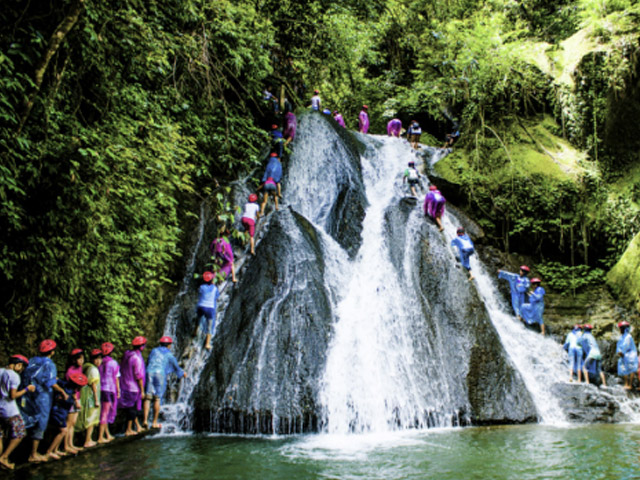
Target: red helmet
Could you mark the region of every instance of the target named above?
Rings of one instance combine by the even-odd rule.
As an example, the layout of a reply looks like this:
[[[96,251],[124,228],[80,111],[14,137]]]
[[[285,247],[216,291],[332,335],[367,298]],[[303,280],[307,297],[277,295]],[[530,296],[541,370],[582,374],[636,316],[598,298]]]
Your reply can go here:
[[[594,327],[590,324],[584,324],[583,327],[583,329],[588,330],[592,330],[593,328]]]
[[[259,199],[258,198],[257,194],[253,193],[251,194],[250,194],[248,198],[249,202],[255,202]]]
[[[48,339],[46,339],[41,342],[39,346],[39,352],[42,353],[47,353],[51,351],[56,349],[57,345],[55,341]]]
[[[270,155],[270,157],[278,157],[278,154],[276,152],[272,152]]]
[[[73,373],[69,375],[69,379],[75,384],[78,386],[83,387],[81,386],[86,386],[88,382],[87,378],[84,374],[78,373]]]
[[[203,280],[208,283],[209,282],[213,280],[214,276],[214,274],[213,273],[209,271],[205,271],[202,275]]]
[[[108,355],[114,350],[114,346],[113,344],[109,342],[106,342],[101,345],[102,354],[104,355]]]
[[[93,358],[98,356],[102,356],[103,354],[101,349],[95,348],[97,349],[92,349],[90,353],[90,356]]]
[[[362,108],[364,109],[368,109],[368,106],[367,105],[363,105]]]
[[[144,345],[147,343],[147,339],[143,336],[136,336],[132,341],[132,345],[135,346],[139,346]]]
[[[438,189],[437,186],[433,185],[432,184],[429,188],[430,191],[436,191]]]
[[[574,329],[582,329],[582,325],[578,324],[575,324],[573,328]]]
[[[159,343],[161,343],[172,344],[173,342],[172,338],[168,336],[164,336],[160,338]]]
[[[528,273],[529,271],[530,273],[530,269],[529,267],[525,265],[521,265],[520,267],[520,271],[521,270]]]
[[[456,232],[458,236],[459,235],[463,235],[465,233],[465,229],[463,227],[459,227]]]
[[[623,329],[621,328],[628,327],[630,325],[629,322],[626,321],[622,321],[617,324],[618,328]]]
[[[74,348],[70,353],[71,356],[73,356],[77,355],[84,352],[83,351],[81,348]]]
[[[278,129],[278,125],[276,124],[272,124],[271,128],[273,129],[271,130],[274,130]]]
[[[319,90],[314,90],[314,94],[319,94]]]
[[[25,365],[27,365],[29,364],[29,360],[24,356],[19,354],[14,354],[16,355],[13,355],[9,358],[12,359],[17,360]]]
[[[530,282],[533,284],[534,283],[539,283],[537,284],[541,283],[541,279],[537,277],[533,277],[535,278],[532,278]]]

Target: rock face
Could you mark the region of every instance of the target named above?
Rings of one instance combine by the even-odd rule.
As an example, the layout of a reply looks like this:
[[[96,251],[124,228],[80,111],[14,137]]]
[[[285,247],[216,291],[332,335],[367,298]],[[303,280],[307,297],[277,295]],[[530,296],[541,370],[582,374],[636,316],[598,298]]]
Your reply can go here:
[[[638,405],[627,398],[627,393],[620,387],[599,388],[594,385],[589,385],[582,383],[558,383],[553,386],[553,392],[564,400],[561,405],[569,421],[577,423],[614,423],[630,421],[632,415],[638,413]]]
[[[247,433],[288,433],[317,429],[317,379],[324,364],[332,317],[324,281],[324,266],[321,246],[316,229],[301,216],[288,208],[273,215],[254,258],[250,259],[245,272],[232,292],[224,317],[214,338],[213,352],[208,361],[194,395],[195,407],[195,425],[198,430]]]

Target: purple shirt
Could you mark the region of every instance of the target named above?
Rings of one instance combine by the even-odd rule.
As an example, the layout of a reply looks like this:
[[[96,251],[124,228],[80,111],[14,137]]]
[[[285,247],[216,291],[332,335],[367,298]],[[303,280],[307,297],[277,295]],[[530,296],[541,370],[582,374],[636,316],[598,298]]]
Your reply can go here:
[[[364,134],[368,133],[369,125],[369,120],[368,113],[364,110],[362,110],[359,115],[359,131]]]
[[[283,134],[284,138],[293,140],[295,138],[297,126],[297,117],[291,112],[285,113],[285,126]]]
[[[145,367],[145,363],[140,350],[127,350],[124,355],[120,366],[121,376],[121,398],[118,404],[119,408],[129,408],[135,406],[138,410],[141,409],[142,397],[142,392],[139,387],[138,380],[142,379],[144,389],[145,378],[146,372]]]
[[[116,393],[117,391],[117,380],[119,376],[120,367],[116,361],[109,356],[105,356],[99,368],[101,384],[101,391]]]
[[[234,261],[234,256],[232,248],[230,244],[224,238],[220,237],[213,241],[210,245],[210,252],[225,263],[229,263]]]
[[[442,216],[445,210],[445,206],[446,200],[438,190],[434,190],[436,191],[431,191],[426,195],[424,205],[423,207],[425,215],[428,215],[432,218],[437,218]]]
[[[402,122],[398,119],[393,119],[388,122],[387,128],[387,132],[389,136],[395,136],[399,138],[402,127]]]
[[[344,128],[346,128],[346,126],[342,115],[338,113],[334,116],[334,120],[340,125]]]

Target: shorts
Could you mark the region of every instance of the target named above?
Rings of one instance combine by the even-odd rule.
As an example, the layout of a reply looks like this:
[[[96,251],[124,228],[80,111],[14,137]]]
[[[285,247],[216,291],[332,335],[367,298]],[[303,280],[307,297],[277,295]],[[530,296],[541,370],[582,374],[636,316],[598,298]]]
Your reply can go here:
[[[20,415],[10,417],[6,418],[0,418],[0,440],[3,436],[3,431],[6,430],[9,432],[9,439],[20,439],[26,437],[26,430],[23,419]]]
[[[409,141],[412,142],[419,142],[421,135],[422,134],[413,134],[409,136]]]
[[[198,307],[198,315],[200,319],[200,329],[206,334],[213,335],[214,332],[216,319],[215,320],[216,312],[215,308],[202,307]]]
[[[417,179],[408,179],[408,182],[410,186],[415,186],[419,184],[419,180]]]
[[[277,188],[277,185],[273,183],[266,183],[265,182],[264,187],[265,192],[271,193],[276,192]]]
[[[148,374],[146,389],[146,400],[160,400],[163,396],[165,392],[166,388],[166,377],[163,373],[159,372],[152,372]]]
[[[242,217],[241,222],[246,231],[248,231],[249,235],[254,238],[255,232],[255,220],[252,219],[247,217]]]

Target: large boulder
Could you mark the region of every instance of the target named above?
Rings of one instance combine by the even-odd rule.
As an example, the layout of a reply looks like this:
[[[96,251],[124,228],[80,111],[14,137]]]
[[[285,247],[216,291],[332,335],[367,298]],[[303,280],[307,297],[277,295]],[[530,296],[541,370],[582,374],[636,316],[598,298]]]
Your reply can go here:
[[[577,423],[615,423],[631,421],[633,417],[637,416],[640,406],[635,402],[630,401],[625,390],[620,387],[599,388],[592,384],[578,383],[558,383],[552,386],[553,393],[562,399],[561,405],[567,418],[571,421]]]

